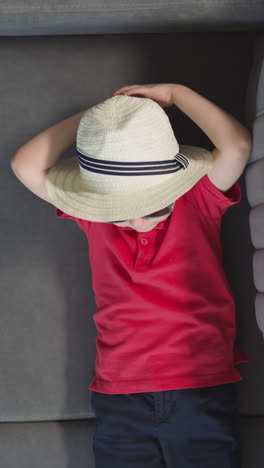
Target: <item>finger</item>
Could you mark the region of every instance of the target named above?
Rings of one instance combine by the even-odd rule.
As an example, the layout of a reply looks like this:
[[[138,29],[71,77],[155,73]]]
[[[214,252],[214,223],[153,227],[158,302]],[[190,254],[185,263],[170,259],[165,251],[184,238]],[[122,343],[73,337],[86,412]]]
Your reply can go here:
[[[125,86],[120,88],[112,94],[114,94],[124,92],[126,92],[132,89],[134,89],[138,87],[138,85],[127,85],[129,86]]]
[[[127,95],[131,96],[129,95],[134,95],[140,97],[141,97],[142,94],[146,92],[145,91],[142,87],[134,87],[127,90],[125,90],[124,89],[123,94]]]

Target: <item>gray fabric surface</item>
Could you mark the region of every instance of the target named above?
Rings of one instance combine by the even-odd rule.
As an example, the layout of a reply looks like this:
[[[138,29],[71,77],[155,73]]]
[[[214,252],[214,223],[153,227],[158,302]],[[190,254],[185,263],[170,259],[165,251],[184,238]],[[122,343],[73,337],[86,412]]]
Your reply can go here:
[[[92,439],[95,424],[88,386],[94,374],[96,330],[93,321],[95,305],[85,236],[72,221],[55,219],[53,207],[31,193],[15,177],[10,167],[10,160],[16,150],[35,135],[57,122],[111,96],[114,91],[124,85],[137,83],[178,82],[191,87],[228,111],[252,129],[254,137],[252,154],[247,168],[240,180],[242,201],[227,212],[223,220],[222,237],[225,270],[235,297],[237,309],[237,344],[247,352],[251,363],[238,366],[244,378],[237,386],[243,468],[262,468],[264,458],[262,438],[264,427],[264,377],[262,368],[264,320],[263,221],[263,117],[264,95],[263,59],[264,49],[263,22],[263,1],[247,1],[203,2],[191,0],[182,2],[111,2],[111,7],[100,1],[76,3],[0,1],[1,112],[0,119],[2,152],[0,177],[1,197],[1,218],[0,241],[1,245],[0,270],[1,319],[0,336],[0,468],[35,467],[93,468]],[[167,110],[176,135],[182,143],[213,148],[211,142],[193,122],[174,107]],[[75,154],[72,146],[61,158],[66,158]]]
[[[48,422],[6,423],[0,425],[0,440],[1,468],[77,468],[95,468],[95,463],[92,451],[92,440],[95,427],[95,420],[91,421],[78,421]],[[264,426],[264,417],[252,417],[243,416],[238,419],[238,435],[241,446],[242,466],[238,468],[263,468],[264,452],[263,440]]]
[[[162,0],[158,2],[154,0],[114,0],[105,2],[104,0],[81,0],[76,3],[72,0],[66,0],[58,2],[50,0],[44,2],[40,0],[29,1],[13,0],[2,0],[0,4],[0,34],[8,36],[39,35],[120,34],[151,33],[185,31],[219,31],[252,30],[262,29],[264,16],[263,0],[220,0],[216,1],[186,0]]]
[[[116,36],[25,38],[3,38],[0,44],[2,61],[1,86],[6,91],[2,98],[1,126],[2,132],[2,169],[0,173],[2,196],[9,203],[1,205],[2,225],[0,239],[2,248],[1,293],[0,364],[4,378],[0,387],[0,421],[27,421],[93,417],[88,386],[94,375],[96,330],[93,320],[95,305],[92,289],[86,238],[73,221],[55,218],[53,207],[30,192],[14,175],[9,165],[12,155],[19,146],[50,125],[105,99],[121,86],[129,83],[170,82],[185,83],[232,113],[243,122],[244,116],[244,102],[250,71],[254,38],[251,34],[219,33],[213,35],[204,34],[183,34],[135,36],[120,39]],[[258,357],[263,351],[263,342],[259,335],[254,314],[254,294],[247,256],[250,247],[248,235],[248,204],[244,191],[242,202],[227,212],[223,221],[223,238],[225,266],[237,303],[237,316],[239,328],[238,342],[249,354],[257,371],[259,362],[254,363],[254,351]],[[180,142],[212,149],[213,145],[204,133],[174,105],[167,111],[176,135]],[[239,365],[246,378],[239,387],[253,393],[254,398],[243,398],[240,402],[240,413],[263,414],[263,399],[257,395],[260,390],[264,391],[264,378],[254,387],[255,374],[251,375],[248,363]],[[63,158],[74,155],[74,147],[64,153]],[[250,329],[252,342],[248,343]],[[241,226],[237,236],[237,224]]]
[[[62,422],[57,422],[9,423],[0,425],[0,445],[1,459],[0,464],[1,468],[88,468],[94,468],[95,466],[92,450],[92,439],[95,427],[95,421],[74,421]]]

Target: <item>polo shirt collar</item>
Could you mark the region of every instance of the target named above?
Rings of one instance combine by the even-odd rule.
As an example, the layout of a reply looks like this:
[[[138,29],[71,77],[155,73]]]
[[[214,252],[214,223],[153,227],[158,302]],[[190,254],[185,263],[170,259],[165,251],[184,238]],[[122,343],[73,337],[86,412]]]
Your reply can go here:
[[[169,217],[157,224],[153,229],[155,230],[160,229],[164,229],[170,218],[170,215]],[[128,230],[132,230],[134,231],[135,229],[128,227],[121,227],[121,225],[119,229]]]

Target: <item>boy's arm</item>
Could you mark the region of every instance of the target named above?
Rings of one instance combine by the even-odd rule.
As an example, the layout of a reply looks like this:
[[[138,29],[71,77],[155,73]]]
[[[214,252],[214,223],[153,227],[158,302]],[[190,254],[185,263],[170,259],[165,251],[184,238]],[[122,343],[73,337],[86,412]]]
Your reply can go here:
[[[46,201],[51,203],[49,197],[46,187],[46,180],[48,169],[53,166],[65,150],[75,142],[79,123],[85,111],[82,111],[50,127],[46,130],[36,136],[17,150],[11,161],[11,167],[13,172],[23,185],[36,195]]]
[[[34,176],[45,173],[49,168],[53,166],[67,148],[74,144],[76,140],[76,135],[80,121],[85,111],[83,111],[59,122],[33,137],[33,138],[18,149],[11,160],[11,167],[16,169],[19,172]]]
[[[214,163],[212,169],[208,172],[208,176],[211,181],[217,188],[223,192],[227,191],[238,179],[242,173],[247,163],[251,149],[251,135],[247,128],[227,112],[186,86],[175,84],[174,104],[199,126],[214,144],[216,148],[212,152],[214,159]]]

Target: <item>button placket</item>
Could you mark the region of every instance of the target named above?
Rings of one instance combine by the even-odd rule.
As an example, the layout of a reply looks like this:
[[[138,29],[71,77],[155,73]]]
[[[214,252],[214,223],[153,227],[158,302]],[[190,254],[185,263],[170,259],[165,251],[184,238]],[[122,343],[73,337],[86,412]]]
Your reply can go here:
[[[149,240],[145,237],[140,237],[139,235],[138,240],[138,252],[135,266],[138,267],[146,267],[147,263],[147,259],[146,250],[148,248]]]

